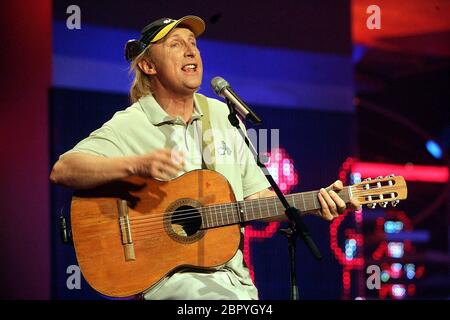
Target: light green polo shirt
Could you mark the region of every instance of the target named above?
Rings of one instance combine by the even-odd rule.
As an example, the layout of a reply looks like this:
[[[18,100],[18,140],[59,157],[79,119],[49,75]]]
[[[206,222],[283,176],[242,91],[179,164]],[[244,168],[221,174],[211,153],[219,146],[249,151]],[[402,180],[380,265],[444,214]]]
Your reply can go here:
[[[184,171],[179,175],[192,170],[202,168],[202,125],[201,119],[203,113],[196,94],[194,98],[195,107],[191,122],[187,124],[179,117],[173,117],[167,114],[159,105],[152,95],[145,96],[124,110],[117,113],[100,128],[91,133],[88,137],[81,141],[71,150],[67,152],[79,152],[108,157],[132,156],[145,154],[163,148],[175,148],[186,154]],[[222,267],[215,271],[202,272],[189,270],[182,270],[162,280],[145,293],[144,298],[149,299],[258,299],[257,290],[251,280],[248,270],[243,264],[243,255],[239,249],[235,256]],[[225,104],[215,99],[207,98],[210,114],[210,120],[214,135],[215,170],[225,176],[232,187],[237,201],[242,200],[246,197],[270,186],[236,129],[231,126],[227,118],[229,111]]]

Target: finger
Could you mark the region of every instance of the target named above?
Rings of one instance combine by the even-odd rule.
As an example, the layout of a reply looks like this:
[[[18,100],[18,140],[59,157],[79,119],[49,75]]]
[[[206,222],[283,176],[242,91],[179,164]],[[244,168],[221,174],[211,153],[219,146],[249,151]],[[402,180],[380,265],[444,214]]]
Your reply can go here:
[[[156,158],[165,158],[170,157],[174,149],[172,148],[164,148],[166,149],[161,149],[156,151],[154,154]]]
[[[160,161],[156,162],[155,167],[159,174],[167,178],[172,178],[179,175],[180,169],[178,165],[176,165],[169,161]]]
[[[170,159],[166,159],[162,160],[162,165],[169,167],[178,172],[182,170],[183,170],[184,166],[184,162],[179,163],[175,163]]]
[[[344,213],[344,212],[346,208],[346,204],[339,196],[335,191],[329,191],[329,194],[332,199],[335,203],[336,204],[338,213],[340,214]]]
[[[164,181],[168,181],[172,179],[172,177],[163,169],[155,169],[153,176],[155,178]]]
[[[158,156],[158,160],[164,165],[169,166],[174,169],[179,171],[183,169],[184,165],[184,159],[178,156],[175,156],[176,161],[173,160],[172,153],[163,153]]]
[[[173,162],[179,162],[183,160],[184,160],[185,156],[184,153],[179,151],[175,148],[164,148],[166,149],[161,149],[156,152],[155,155],[158,157],[166,159],[172,159]]]
[[[178,168],[168,165],[163,165],[162,164],[161,169],[163,173],[171,178],[177,177],[180,171]]]
[[[155,169],[151,172],[151,177],[155,179],[163,181],[167,181],[169,180],[168,177],[166,177],[162,171]]]
[[[170,153],[171,161],[177,164],[184,162],[185,156],[186,155],[182,152],[175,149],[177,148],[173,148]]]
[[[361,205],[359,201],[355,198],[350,198],[350,204],[353,210],[357,211],[361,210]]]
[[[342,181],[338,180],[337,180],[331,185],[331,189],[335,191],[339,191],[343,189],[343,185]]]
[[[320,191],[320,192],[327,204],[331,214],[336,217],[340,213],[338,213],[336,204],[330,196],[328,192],[323,188]]]
[[[329,221],[330,221],[333,219],[333,215],[331,214],[329,209],[327,203],[323,197],[321,193],[318,193],[318,198],[322,208],[320,211],[322,215],[323,218]]]

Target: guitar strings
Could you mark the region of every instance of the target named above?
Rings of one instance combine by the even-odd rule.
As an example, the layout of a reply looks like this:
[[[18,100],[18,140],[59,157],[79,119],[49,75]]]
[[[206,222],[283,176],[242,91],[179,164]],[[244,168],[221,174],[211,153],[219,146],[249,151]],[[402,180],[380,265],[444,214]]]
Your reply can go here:
[[[132,222],[145,222],[155,220],[160,221],[161,216],[168,215],[170,216],[163,219],[171,219],[172,214],[177,213],[177,217],[189,216],[186,218],[191,218],[194,212],[192,211],[200,210],[204,211],[204,214],[228,214],[228,208],[232,210],[241,208],[246,209],[249,207],[253,210],[253,204],[257,203],[263,206],[261,203],[262,199],[266,201],[266,206],[271,205],[281,205],[281,202],[278,202],[278,197],[269,197],[265,198],[261,198],[230,203],[214,205],[207,206],[166,212],[162,213],[156,213],[149,217],[136,217],[128,219]],[[311,202],[311,199],[305,199],[305,202]],[[179,214],[182,212],[188,212],[186,213]],[[309,194],[312,196],[314,194]],[[184,219],[179,219],[180,221]]]
[[[222,226],[241,223],[238,211],[239,208],[246,210],[251,207],[253,211],[253,204],[258,203],[261,207],[261,201],[265,199],[267,208],[270,211],[277,210],[281,203],[276,201],[278,197],[267,197],[236,202],[232,203],[218,204],[197,208],[193,208],[161,213],[156,213],[149,217],[138,217],[130,218],[130,227],[135,240],[142,239],[146,236],[153,236],[164,233],[165,228],[163,224],[170,220],[172,224],[185,221],[184,228],[194,225],[198,225],[199,218],[201,220],[200,227],[206,219],[206,229],[210,228],[207,215],[212,220],[212,227],[221,225],[218,223],[219,217],[222,221]],[[352,190],[352,196],[369,196],[376,188],[367,190],[363,189]],[[301,193],[305,202],[313,200],[317,197],[318,190]],[[398,186],[383,186],[383,193],[391,193],[398,190]],[[292,199],[288,199],[295,204],[295,194],[285,196]],[[128,228],[125,221],[120,220],[120,224],[126,229]],[[195,211],[204,209],[208,210],[208,207],[210,212],[200,212],[200,215]],[[224,224],[224,212],[228,223]],[[174,218],[172,215],[173,213],[179,213]],[[230,221],[229,208],[231,211],[231,223]],[[389,197],[386,201],[394,200]],[[274,208],[269,209],[269,205]],[[237,222],[233,218],[237,218]],[[163,215],[169,215],[166,217]]]
[[[173,223],[185,222],[183,226],[185,228],[191,227],[194,225],[198,225],[198,220],[200,217],[192,210],[208,208],[206,207],[197,208],[184,210],[179,211],[190,211],[189,213],[181,214],[185,218],[178,218],[178,216],[172,218],[172,216],[166,217],[161,220],[161,216],[168,213],[157,214],[143,222],[142,221],[134,222],[132,218],[130,226],[133,234],[137,234],[150,231],[163,231],[165,228],[163,224],[169,220]],[[230,203],[211,206],[214,207],[216,212],[210,212],[209,216],[212,222],[212,227],[217,226],[232,225],[241,222],[239,219],[236,219],[238,216],[233,209],[240,209],[240,203],[236,202],[234,203]],[[269,204],[269,200],[279,199],[276,197],[269,197],[265,198],[255,199],[245,201],[247,204],[256,202],[260,203],[260,200],[266,200],[266,204],[269,211],[278,211],[278,207],[282,204],[275,201]],[[208,219],[204,214],[202,217],[202,221],[206,221],[206,228],[210,228]],[[315,192],[312,191],[307,194],[313,196]],[[231,214],[230,216],[228,209],[232,209]],[[247,205],[243,206],[242,208],[247,209]],[[219,223],[219,217],[222,221],[222,224]],[[226,211],[222,211],[223,207],[225,207]],[[225,224],[225,218],[228,221]],[[125,221],[121,221],[121,223],[126,223]],[[158,229],[154,227],[158,225]],[[224,212],[226,216],[224,219]],[[193,215],[197,215],[194,218]],[[263,218],[261,214],[261,218]]]
[[[195,211],[199,209],[214,208],[215,213],[210,210],[210,213],[204,211],[203,216],[204,220],[208,223],[207,214],[211,219],[215,219],[218,224],[218,217],[221,216],[222,223],[224,223],[223,213],[225,214],[228,221],[230,216],[228,210],[231,209],[231,217],[236,216],[236,214],[232,211],[239,208],[240,203],[226,203],[228,204],[215,205],[213,206],[196,208],[177,211],[179,212],[186,211],[190,211],[185,214],[180,214],[175,217],[171,216],[162,218],[162,222],[166,222],[168,220],[172,220],[172,222],[181,222],[185,220],[197,220],[199,216]],[[134,227],[141,226],[151,226],[154,221],[156,225],[160,224],[161,216],[175,212],[167,212],[162,214],[155,214],[150,217],[146,217],[137,222],[135,217],[130,219],[131,223]],[[272,210],[278,210],[279,203],[269,203],[268,199],[269,200],[275,197],[268,197],[270,198],[254,199],[258,202],[261,202],[258,200],[267,199],[266,204],[269,210],[269,204],[272,208],[273,206]],[[247,211],[247,205],[241,206]],[[200,212],[200,217],[203,214]],[[390,198],[385,200],[391,200]],[[316,208],[312,209],[315,210]]]
[[[277,202],[278,198],[276,197],[268,197],[266,198],[262,198],[240,201],[232,203],[218,204],[201,207],[185,209],[181,210],[169,211],[162,213],[157,213],[149,217],[135,217],[128,219],[131,221],[154,220],[160,220],[160,217],[164,215],[170,215],[177,212],[177,216],[188,216],[192,215],[192,211],[201,209],[219,211],[224,209],[227,210],[227,208],[234,209],[239,206],[244,207],[253,206],[254,203],[260,203],[263,199],[267,202],[270,201]],[[218,212],[209,212],[214,214]],[[182,213],[186,211],[188,213]],[[308,202],[309,200],[304,199]],[[291,197],[292,195],[287,196]]]
[[[178,214],[183,212],[189,212],[185,215],[191,215],[192,210],[199,209],[206,209],[208,208],[216,210],[217,209],[223,209],[228,206],[235,206],[239,204],[245,206],[245,207],[249,206],[253,207],[254,202],[260,203],[263,199],[267,202],[271,200],[275,202],[279,199],[275,196],[270,197],[254,199],[235,202],[233,203],[227,203],[223,204],[213,205],[203,207],[186,209],[173,211],[169,211],[162,214],[172,214],[176,212],[180,217],[184,214]],[[305,202],[311,202],[314,196],[315,200],[318,191],[303,192],[302,194]],[[153,219],[159,220],[160,214],[156,214],[151,217],[138,217],[130,218],[130,221]],[[285,197],[293,200],[295,206],[295,198],[296,194],[292,194]],[[311,197],[311,199],[307,199],[307,197]],[[313,200],[314,204],[317,202]]]
[[[161,233],[155,233],[154,232],[161,231],[165,230],[164,223],[168,220],[172,220],[172,223],[183,221],[189,222],[182,225],[184,228],[188,228],[189,226],[198,225],[199,216],[193,217],[191,212],[189,217],[183,218],[178,218],[162,220],[164,226],[155,228],[156,225],[160,226],[161,219],[157,217],[154,217],[154,224],[152,221],[148,222],[144,225],[138,225],[131,223],[131,228],[133,233],[136,237],[150,235],[156,235]],[[224,223],[223,212],[219,211],[220,212],[216,212],[216,219],[217,225],[212,226],[220,226],[231,225],[236,224],[242,222],[238,220],[236,221],[232,218],[239,216],[235,214],[231,216],[232,220],[230,223],[228,211],[224,211],[227,217],[227,223]],[[230,204],[214,205],[217,207],[227,206],[231,207],[232,206],[238,208],[238,203],[234,203]],[[363,190],[360,192],[355,192],[352,194],[356,195],[367,193],[367,190]],[[276,205],[277,204],[272,203],[273,209],[278,211]],[[218,224],[219,215],[221,215],[222,224]],[[274,197],[270,197],[268,198],[254,199],[250,201],[256,200],[269,199]],[[145,227],[140,229],[139,230],[138,226]],[[148,232],[153,232],[152,234],[145,233]],[[206,229],[210,228],[207,224]],[[385,199],[388,201],[393,199]],[[269,211],[273,211],[269,207]],[[204,216],[202,220],[206,219]],[[189,209],[191,211],[193,210]]]
[[[170,216],[162,219],[172,219],[172,214],[177,213],[177,217],[187,216],[189,220],[193,214],[193,211],[199,210],[203,210],[205,214],[228,214],[228,208],[232,211],[241,207],[246,210],[249,205],[253,211],[253,204],[257,203],[261,205],[261,201],[265,200],[267,205],[277,205],[282,204],[276,201],[279,199],[276,197],[269,197],[265,198],[261,198],[230,203],[206,206],[202,207],[179,210],[153,214],[152,216],[148,217],[136,217],[128,219],[132,222],[136,221],[137,222],[160,221],[161,216],[168,215]],[[315,199],[318,192],[316,191],[312,191],[307,193],[303,193],[304,197],[304,201],[310,203],[313,195],[314,198],[314,206],[316,203]],[[362,191],[354,191],[352,194],[355,196],[360,196],[367,192],[364,190]],[[289,195],[286,197],[293,201],[295,206],[295,200],[294,195]],[[387,202],[388,201],[394,200],[390,198],[386,198]],[[317,210],[316,206],[310,210]],[[178,217],[179,221],[183,220]],[[209,213],[205,211],[209,209]],[[389,194],[389,191],[384,192]],[[310,197],[310,200],[305,198]],[[273,203],[269,203],[270,200]],[[213,209],[216,212],[212,212]],[[319,204],[319,201],[316,202]],[[306,210],[306,204],[305,207]]]

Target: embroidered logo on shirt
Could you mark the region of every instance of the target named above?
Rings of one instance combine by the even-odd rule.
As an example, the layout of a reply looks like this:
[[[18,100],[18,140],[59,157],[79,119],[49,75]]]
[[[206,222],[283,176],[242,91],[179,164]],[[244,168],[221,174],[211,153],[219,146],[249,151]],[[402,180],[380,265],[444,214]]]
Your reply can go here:
[[[222,139],[221,144],[218,149],[218,154],[221,155],[231,155],[232,152],[230,148],[226,145],[225,140],[224,142]]]

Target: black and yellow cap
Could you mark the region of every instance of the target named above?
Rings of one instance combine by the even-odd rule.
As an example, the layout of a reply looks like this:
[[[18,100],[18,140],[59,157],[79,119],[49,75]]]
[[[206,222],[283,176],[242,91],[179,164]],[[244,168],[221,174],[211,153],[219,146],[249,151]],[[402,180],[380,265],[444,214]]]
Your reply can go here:
[[[173,29],[178,26],[182,26],[186,27],[192,31],[196,37],[200,36],[205,30],[205,21],[198,16],[188,15],[177,20],[169,18],[162,18],[155,21],[146,26],[141,32],[141,37],[139,40],[133,39],[128,41],[125,47],[125,57],[127,61],[131,61],[146,49],[149,44],[154,43],[162,39]]]

